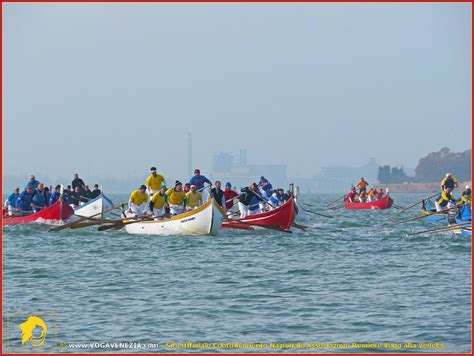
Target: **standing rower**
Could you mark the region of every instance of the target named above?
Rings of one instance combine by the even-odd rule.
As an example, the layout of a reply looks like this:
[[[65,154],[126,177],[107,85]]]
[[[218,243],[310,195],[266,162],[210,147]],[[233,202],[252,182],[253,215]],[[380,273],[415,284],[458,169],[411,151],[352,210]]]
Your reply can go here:
[[[72,182],[71,181],[72,189],[75,193],[76,192],[76,188],[79,187],[79,193],[83,194],[82,193],[84,190],[85,189],[85,185],[84,181],[80,178],[79,177],[78,173],[74,174],[74,178]]]
[[[161,175],[157,173],[157,171],[156,167],[151,167],[150,170],[150,175],[147,179],[146,181],[146,185],[148,189],[148,192],[151,196],[158,192],[165,183],[165,178]]]
[[[447,188],[450,188],[452,192],[455,188],[457,188],[459,184],[456,178],[450,173],[446,173],[446,174],[445,178],[441,181],[440,185],[441,191],[443,191]]]
[[[147,189],[145,185],[141,185],[138,190],[132,192],[129,198],[128,208],[129,212],[131,212],[138,215],[143,215],[145,214],[147,210],[148,196],[146,193],[146,189]]]
[[[189,180],[189,184],[194,185],[196,185],[196,188],[198,192],[202,192],[204,189],[204,183],[206,183],[212,186],[212,184],[210,180],[204,176],[200,174],[200,170],[199,169],[195,169],[194,172],[194,176]]]
[[[361,179],[359,183],[358,182],[359,191],[359,195],[362,192],[366,192],[366,189],[369,184],[362,176]]]
[[[37,180],[36,180],[34,175],[30,175],[29,180],[25,188],[29,186],[30,186],[32,191],[34,191],[38,186],[40,182]]]

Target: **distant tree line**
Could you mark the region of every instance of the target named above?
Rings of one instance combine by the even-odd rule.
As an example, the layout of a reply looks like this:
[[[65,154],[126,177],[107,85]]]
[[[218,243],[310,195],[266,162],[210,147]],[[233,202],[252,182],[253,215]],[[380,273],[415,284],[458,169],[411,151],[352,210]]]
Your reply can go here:
[[[458,179],[462,181],[466,181],[471,179],[471,149],[459,153],[451,152],[449,148],[445,147],[437,152],[430,153],[425,157],[421,158],[415,170],[415,177],[417,182],[433,182],[440,181],[448,172],[453,174]]]
[[[399,184],[407,182],[413,182],[414,178],[407,175],[404,171],[403,167],[390,167],[390,165],[379,166],[378,174],[377,178],[380,183],[387,184]]]
[[[415,177],[410,177],[404,172],[403,167],[390,167],[390,165],[380,166],[378,172],[378,179],[381,184],[399,184],[409,182],[429,183],[441,181],[447,172],[452,173],[455,177],[461,181],[466,181],[471,180],[471,149],[459,153],[451,152],[449,148],[445,147],[437,152],[430,153],[425,157],[421,158],[415,170]]]

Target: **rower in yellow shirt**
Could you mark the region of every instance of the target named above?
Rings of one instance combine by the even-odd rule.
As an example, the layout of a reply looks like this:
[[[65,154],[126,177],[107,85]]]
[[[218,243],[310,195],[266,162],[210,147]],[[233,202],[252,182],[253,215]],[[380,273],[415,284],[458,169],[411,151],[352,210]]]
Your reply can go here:
[[[165,192],[168,198],[168,202],[170,209],[171,215],[175,215],[183,213],[185,210],[184,203],[186,198],[186,194],[183,191],[182,183],[179,181],[175,181],[175,187],[170,188]]]
[[[150,171],[150,175],[147,179],[146,181],[146,185],[148,189],[148,191],[151,196],[160,190],[161,188],[165,183],[165,179],[162,175],[158,174],[157,175],[157,171],[156,167],[151,167]]]
[[[191,185],[190,190],[186,195],[186,199],[187,203],[186,204],[189,209],[190,210],[194,209],[202,205],[203,200],[202,197],[201,193],[196,190],[196,185]]]
[[[129,198],[128,208],[129,212],[131,212],[138,215],[143,215],[146,213],[147,209],[148,196],[146,193],[146,187],[145,185],[141,185],[138,190],[132,192]]]
[[[451,190],[451,191],[458,187],[459,184],[457,179],[450,173],[446,173],[446,174],[445,178],[441,181],[440,185],[441,191],[443,191],[447,188],[450,188]]]
[[[149,203],[150,210],[153,212],[154,217],[160,217],[164,216],[165,212],[165,205],[167,202],[167,197],[165,193],[166,191],[166,187],[162,186],[158,192],[154,193]]]

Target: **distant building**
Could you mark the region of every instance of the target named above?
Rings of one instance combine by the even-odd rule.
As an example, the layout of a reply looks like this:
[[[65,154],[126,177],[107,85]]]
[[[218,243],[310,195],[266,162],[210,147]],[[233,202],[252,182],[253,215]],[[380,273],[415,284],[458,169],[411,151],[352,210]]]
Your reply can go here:
[[[289,183],[287,177],[287,166],[280,164],[247,164],[247,152],[245,149],[241,149],[237,157],[234,154],[226,152],[219,152],[213,155],[212,173],[210,177],[213,180],[220,179],[224,185],[226,181],[230,181],[236,188],[247,186],[253,182],[257,183],[262,175],[266,177],[275,187],[281,187],[286,188]]]
[[[325,192],[345,192],[349,190],[352,184],[357,185],[361,177],[364,177],[372,187],[373,186],[378,183],[377,177],[379,166],[374,158],[371,158],[366,165],[359,167],[332,166],[322,167],[319,174],[315,178],[318,187],[318,191]]]
[[[230,173],[232,169],[234,161],[234,158],[232,154],[221,152],[215,154],[213,158],[213,162],[212,171],[216,173]]]

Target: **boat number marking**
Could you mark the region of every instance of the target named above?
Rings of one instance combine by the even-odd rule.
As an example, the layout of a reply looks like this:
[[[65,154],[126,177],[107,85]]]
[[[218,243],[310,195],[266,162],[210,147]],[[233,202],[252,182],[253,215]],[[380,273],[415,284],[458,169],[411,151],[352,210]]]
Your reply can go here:
[[[190,221],[195,220],[195,217],[191,217],[186,219],[181,220],[181,223],[189,222]]]

